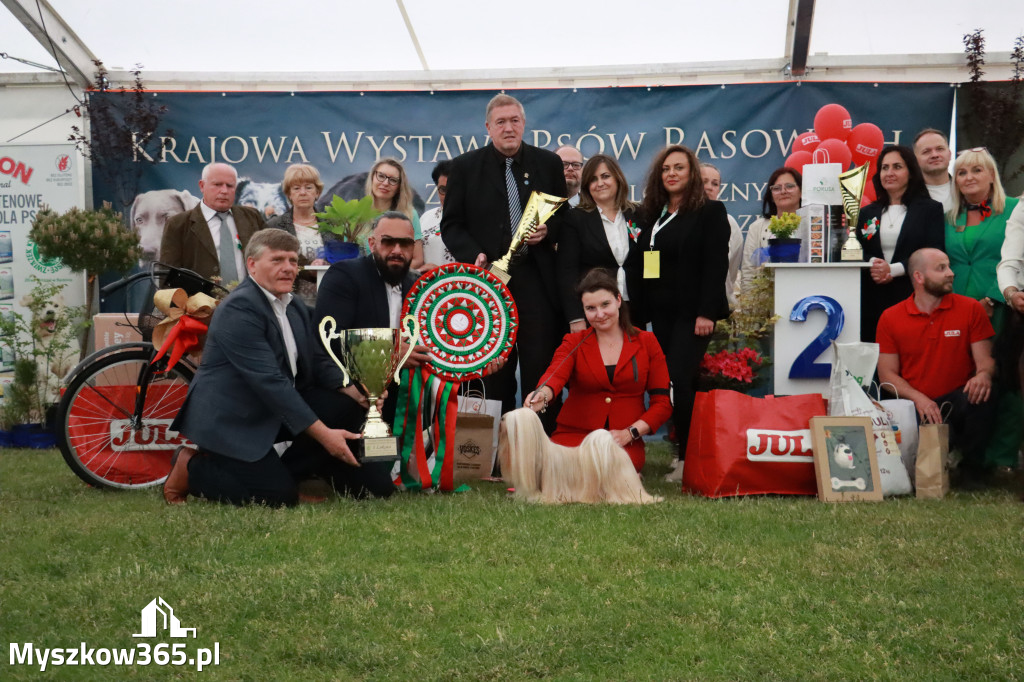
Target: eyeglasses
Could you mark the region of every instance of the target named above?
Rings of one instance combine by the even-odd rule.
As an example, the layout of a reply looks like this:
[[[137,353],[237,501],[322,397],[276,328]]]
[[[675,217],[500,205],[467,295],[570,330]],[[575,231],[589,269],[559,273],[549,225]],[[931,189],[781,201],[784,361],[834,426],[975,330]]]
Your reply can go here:
[[[987,153],[988,151],[986,147],[974,147],[976,148],[967,149],[959,151],[957,154],[958,157],[966,153],[984,152]]]
[[[401,180],[398,178],[389,176],[379,171],[374,171],[374,175],[375,179],[379,182],[385,182],[391,186],[397,186]]]
[[[412,238],[401,238],[385,235],[380,237],[380,243],[383,248],[390,250],[396,245],[403,249],[410,249],[414,247],[416,241]]]
[[[447,188],[446,185],[438,185],[436,188],[437,193],[441,196],[445,196],[447,192]]]
[[[584,164],[581,162],[563,162],[563,169],[571,168],[575,170],[581,170]]]
[[[797,185],[793,183],[787,183],[783,184],[779,184],[773,185],[768,189],[774,194],[778,194],[784,191],[789,191],[791,192],[797,189]]]

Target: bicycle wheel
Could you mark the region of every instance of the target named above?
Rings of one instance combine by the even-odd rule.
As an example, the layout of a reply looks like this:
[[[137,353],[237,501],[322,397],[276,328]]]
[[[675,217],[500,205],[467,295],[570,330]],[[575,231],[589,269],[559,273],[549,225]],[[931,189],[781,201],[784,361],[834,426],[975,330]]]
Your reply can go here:
[[[59,446],[66,462],[81,479],[92,486],[116,488],[140,488],[162,484],[170,469],[170,459],[175,448],[188,440],[168,429],[184,401],[195,369],[182,361],[165,373],[153,375],[145,387],[145,400],[140,413],[136,418],[136,398],[140,393],[140,380],[153,355],[151,349],[135,347],[112,352],[102,356],[76,374],[62,397],[57,414]]]

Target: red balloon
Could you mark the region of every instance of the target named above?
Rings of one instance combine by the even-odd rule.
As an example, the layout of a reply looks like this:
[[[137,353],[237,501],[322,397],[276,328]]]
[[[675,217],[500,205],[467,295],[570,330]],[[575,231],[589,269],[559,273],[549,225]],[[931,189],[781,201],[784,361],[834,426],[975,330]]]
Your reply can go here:
[[[842,141],[837,139],[827,139],[822,141],[812,154],[814,163],[840,163],[843,171],[847,170],[850,166],[852,154],[846,144]]]
[[[818,145],[821,141],[817,133],[813,131],[809,131],[797,137],[792,146],[792,152],[812,152]]]
[[[844,141],[849,137],[852,127],[852,121],[849,112],[839,104],[832,103],[824,106],[816,113],[814,120],[814,130],[822,140],[835,139]]]
[[[802,174],[804,165],[812,162],[812,154],[807,151],[796,151],[787,158],[784,165],[798,171]]]
[[[877,126],[871,123],[862,123],[853,128],[846,142],[851,152],[854,165],[859,166],[866,162],[877,158],[884,144],[884,136],[882,130]]]

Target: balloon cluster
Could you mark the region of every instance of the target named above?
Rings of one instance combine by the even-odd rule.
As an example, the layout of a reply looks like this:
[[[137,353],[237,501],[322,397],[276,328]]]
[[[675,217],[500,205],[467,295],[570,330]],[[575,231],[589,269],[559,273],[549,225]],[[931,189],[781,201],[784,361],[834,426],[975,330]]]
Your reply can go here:
[[[850,114],[842,105],[831,103],[820,108],[814,118],[814,129],[797,137],[792,146],[793,150],[784,165],[802,172],[804,165],[812,163],[839,163],[846,172],[851,166],[859,166],[869,162],[869,178],[874,176],[879,153],[884,145],[884,136],[882,130],[874,124],[865,122],[853,127]],[[863,194],[865,203],[875,200],[874,185],[868,181]]]

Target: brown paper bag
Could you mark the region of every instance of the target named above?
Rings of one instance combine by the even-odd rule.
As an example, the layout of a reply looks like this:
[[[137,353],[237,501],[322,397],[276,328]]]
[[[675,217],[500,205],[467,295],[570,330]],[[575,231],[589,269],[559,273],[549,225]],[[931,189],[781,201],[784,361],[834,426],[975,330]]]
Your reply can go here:
[[[492,439],[494,420],[493,416],[484,414],[458,413],[455,433],[453,478],[455,482],[473,481],[490,476],[494,465],[495,451]]]
[[[949,453],[949,424],[920,424],[919,429],[919,440],[916,464],[916,497],[920,499],[942,499],[950,488],[948,467]]]

